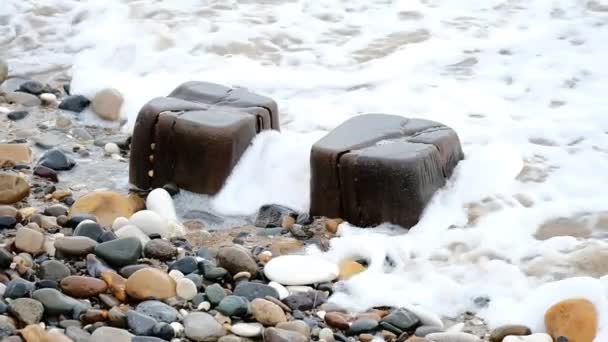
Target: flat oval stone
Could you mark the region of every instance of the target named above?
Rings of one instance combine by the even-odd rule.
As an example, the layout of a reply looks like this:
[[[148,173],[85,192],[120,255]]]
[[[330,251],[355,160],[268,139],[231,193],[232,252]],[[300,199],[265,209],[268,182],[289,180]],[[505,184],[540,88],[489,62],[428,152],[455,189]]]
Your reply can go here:
[[[145,244],[144,251],[144,255],[148,258],[158,259],[162,261],[171,259],[177,255],[177,248],[173,246],[170,242],[160,239],[154,239]]]
[[[256,337],[261,335],[264,328],[262,324],[256,323],[238,323],[231,326],[231,332],[236,335],[244,337]]]
[[[107,289],[107,284],[102,280],[90,277],[80,276],[69,276],[62,279],[60,283],[60,286],[65,294],[78,298],[88,298],[97,295],[106,291]]]
[[[223,298],[217,307],[216,310],[229,317],[234,316],[239,317],[243,317],[247,315],[249,311],[249,302],[245,298],[231,295]]]
[[[185,329],[184,331],[187,338],[198,342],[213,341],[225,335],[225,330],[212,316],[206,313],[198,312],[192,312],[184,318],[183,323]]]
[[[127,313],[127,322],[130,331],[137,335],[149,335],[152,333],[153,329],[157,322],[152,318],[146,315],[144,315],[138,312],[130,309]]]
[[[210,303],[214,305],[218,305],[221,301],[223,299],[226,297],[226,293],[224,289],[218,284],[212,284],[205,289],[205,293]]]
[[[96,246],[94,251],[95,255],[104,259],[111,265],[118,266],[118,267],[133,264],[137,261],[141,255],[142,250],[142,246],[140,242],[137,238],[130,237],[110,241],[102,243]]]
[[[70,170],[77,164],[72,158],[68,156],[62,151],[58,149],[51,149],[44,153],[38,162],[38,164],[49,168],[58,171]]]
[[[100,327],[95,330],[91,336],[90,342],[109,342],[107,341],[116,342],[130,342],[133,335],[128,332],[127,330],[109,327]]]
[[[250,252],[239,246],[220,247],[217,256],[218,266],[224,268],[234,275],[240,272],[248,272],[254,277],[257,273],[257,266]]]
[[[293,321],[283,322],[276,325],[276,328],[292,331],[298,332],[305,336],[305,337],[310,338],[311,334],[311,329],[309,325],[304,321],[300,320],[297,320]]]
[[[244,297],[251,301],[257,298],[263,298],[267,296],[273,297],[278,299],[279,297],[277,290],[270,286],[264,284],[253,282],[240,282],[236,287],[234,291],[234,295]]]
[[[83,256],[93,252],[98,243],[88,237],[80,236],[74,236],[72,237],[61,237],[56,239],[54,243],[54,247],[65,256]]]
[[[287,321],[284,311],[278,305],[267,300],[258,298],[253,300],[251,304],[251,310],[252,314],[259,323],[266,325],[273,326],[279,323]]]
[[[176,309],[162,302],[155,300],[147,300],[149,301],[144,301],[137,305],[136,310],[141,313],[149,316],[161,322],[171,323],[177,321],[177,317],[178,313]]]
[[[337,265],[319,257],[314,256],[296,255],[286,255],[274,258],[269,261],[264,268],[264,272],[267,278],[284,285],[306,285],[315,283],[319,283],[331,281],[338,277],[339,273],[339,269]]]

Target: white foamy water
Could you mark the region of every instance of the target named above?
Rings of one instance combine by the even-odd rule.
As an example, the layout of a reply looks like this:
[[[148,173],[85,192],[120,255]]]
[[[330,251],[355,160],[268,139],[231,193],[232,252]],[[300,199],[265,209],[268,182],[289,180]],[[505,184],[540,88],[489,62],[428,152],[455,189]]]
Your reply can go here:
[[[152,97],[165,94],[181,82],[194,79],[243,86],[274,98],[280,104],[282,134],[263,134],[243,159],[223,191],[212,202],[213,207],[228,214],[252,214],[262,203],[277,202],[303,209],[308,208],[308,148],[315,139],[353,115],[368,112],[391,113],[440,121],[458,130],[466,156],[447,187],[436,196],[419,224],[408,234],[396,237],[369,230],[345,228],[342,238],[332,240],[332,250],[325,256],[335,260],[354,254],[372,259],[370,270],[345,283],[345,292],[334,297],[336,301],[360,309],[373,305],[418,304],[443,315],[453,315],[473,307],[474,297],[489,296],[489,306],[479,312],[494,325],[510,321],[525,323],[542,332],[542,311],[558,299],[580,295],[596,302],[601,313],[599,342],[608,340],[606,288],[598,278],[608,273],[608,250],[597,214],[608,209],[608,98],[604,95],[608,86],[608,4],[607,0],[473,1],[410,0],[288,1],[177,0],[173,1],[67,0],[24,1],[4,0],[0,9],[0,56],[8,60],[12,74],[72,74],[72,90],[89,96],[107,86],[118,88],[127,98],[122,114],[132,126],[139,106]],[[591,237],[556,237],[541,241],[533,237],[538,227],[550,218],[582,216]],[[387,254],[397,266],[388,271],[383,263]]]

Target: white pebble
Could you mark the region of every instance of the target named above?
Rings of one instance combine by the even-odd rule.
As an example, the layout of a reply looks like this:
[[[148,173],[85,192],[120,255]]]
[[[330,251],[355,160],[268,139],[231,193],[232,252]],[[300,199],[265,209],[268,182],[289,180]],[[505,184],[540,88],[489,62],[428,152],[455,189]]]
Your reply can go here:
[[[143,249],[145,245],[150,239],[147,235],[142,232],[137,226],[129,224],[115,231],[116,236],[119,238],[134,237],[140,240]]]
[[[188,311],[184,309],[180,309],[179,312],[179,314],[183,317],[181,318],[186,318],[184,317],[188,316],[189,312]]]
[[[187,278],[182,278],[178,280],[177,279],[176,288],[176,292],[178,296],[186,300],[190,300],[194,298],[194,297],[197,293],[197,289],[196,286],[193,281]]]
[[[474,335],[468,333],[458,332],[454,333],[446,332],[441,332],[437,333],[432,333],[425,336],[425,338],[435,342],[481,342],[480,338]]]
[[[129,219],[129,223],[138,227],[144,233],[149,236],[153,234],[159,234],[163,237],[168,237],[168,227],[167,220],[155,212],[150,210],[141,210],[132,215]]]
[[[291,294],[304,293],[309,292],[315,290],[311,287],[307,286],[287,286],[286,288],[289,292]]]
[[[11,110],[7,108],[3,107],[0,107],[0,113],[5,114],[11,112]]]
[[[334,280],[339,275],[339,269],[337,265],[327,260],[317,256],[305,255],[286,255],[273,258],[265,265],[264,272],[268,279],[284,285],[305,285],[326,282]]]
[[[198,305],[197,309],[203,311],[207,311],[211,308],[211,304],[209,302],[205,301]]]
[[[169,272],[168,275],[176,281],[180,280],[180,279],[184,278],[184,274],[180,271],[175,269]]]
[[[279,297],[280,301],[289,296],[289,291],[282,285],[276,282],[272,281],[267,285],[273,288],[278,292]]]
[[[317,316],[323,320],[325,319],[326,312],[322,310],[317,312]]]
[[[184,331],[184,327],[181,323],[177,322],[172,322],[174,323],[170,323],[170,325],[173,329],[176,337],[181,337]]]
[[[124,217],[119,217],[115,219],[112,225],[112,230],[115,231],[129,224],[129,219],[128,219]]]
[[[122,161],[124,158],[118,154],[112,154],[111,157],[111,159],[119,161]]]
[[[545,333],[535,333],[535,334],[524,336],[516,336],[510,335],[505,337],[502,342],[553,342],[553,340],[551,336]]]
[[[177,221],[177,217],[173,200],[170,195],[165,189],[161,188],[157,188],[150,192],[147,197],[146,202],[146,207],[169,221]]]
[[[105,150],[107,154],[116,154],[120,153],[120,148],[114,143],[107,143],[104,147],[103,149]]]
[[[231,332],[238,336],[245,337],[256,337],[261,335],[263,330],[263,326],[258,323],[236,323],[231,328]]]
[[[51,93],[42,93],[44,94],[40,94],[39,97],[45,104],[55,104],[57,101],[57,96]]]

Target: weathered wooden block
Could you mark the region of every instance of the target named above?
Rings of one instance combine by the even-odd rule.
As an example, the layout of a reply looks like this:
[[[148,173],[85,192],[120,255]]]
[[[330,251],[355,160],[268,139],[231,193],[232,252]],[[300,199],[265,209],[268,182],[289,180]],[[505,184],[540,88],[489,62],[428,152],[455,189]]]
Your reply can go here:
[[[359,226],[368,226],[389,222],[409,228],[417,223],[424,208],[435,192],[443,186],[458,162],[464,157],[458,136],[454,130],[442,124],[428,120],[403,118],[399,116],[379,114],[367,114],[352,118],[335,129],[313,145],[311,153],[311,214],[316,216],[339,217]]]
[[[131,146],[130,173],[130,183],[141,190],[160,187],[168,183],[175,183],[178,187],[194,192],[213,195],[219,191],[234,167],[256,134],[266,129],[279,129],[277,105],[272,99],[252,93],[243,89],[234,89],[211,83],[199,82],[187,82],[178,87],[167,97],[153,99],[141,109],[135,124]]]

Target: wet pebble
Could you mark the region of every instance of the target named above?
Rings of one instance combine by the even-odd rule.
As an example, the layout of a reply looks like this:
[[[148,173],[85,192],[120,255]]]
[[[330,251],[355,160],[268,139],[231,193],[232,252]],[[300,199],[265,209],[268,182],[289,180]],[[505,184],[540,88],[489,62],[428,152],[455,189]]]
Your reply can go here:
[[[51,149],[44,153],[40,159],[38,164],[49,168],[56,171],[70,170],[77,164],[72,158],[68,156],[62,151],[58,149]]]
[[[16,226],[17,222],[16,218],[11,216],[0,216],[0,229],[12,229]]]
[[[152,332],[153,335],[164,340],[169,340],[176,336],[174,329],[171,326],[171,325],[164,322],[160,322],[155,325]]]
[[[352,322],[348,331],[347,332],[348,335],[356,335],[373,331],[374,330],[378,327],[378,321],[373,319],[358,319],[353,322]]]
[[[27,111],[14,111],[7,114],[7,118],[12,121],[18,121],[23,119],[29,115],[29,112]]]
[[[42,94],[45,90],[45,86],[41,83],[37,81],[30,80],[30,81],[23,82],[19,87],[19,91],[27,93],[34,95],[38,95]]]
[[[198,270],[198,264],[196,258],[190,256],[186,256],[176,261],[170,265],[169,269],[172,270],[179,270],[183,275],[189,274]]]
[[[79,113],[85,110],[89,105],[91,101],[84,96],[80,95],[74,95],[66,97],[59,105],[58,108],[69,111]]]
[[[255,226],[258,227],[266,228],[281,227],[281,221],[284,216],[291,216],[295,218],[299,215],[297,212],[287,207],[279,205],[273,204],[262,206],[259,210],[255,222]]]
[[[380,324],[383,328],[392,332],[398,334],[415,329],[420,324],[420,320],[417,315],[408,310],[404,308],[393,310],[390,314],[383,318]]]
[[[422,325],[424,326],[419,326],[415,331],[415,335],[419,337],[424,337],[429,334],[439,332],[443,332],[443,329],[440,328],[436,326],[430,326]]]
[[[90,221],[83,221],[78,225],[74,231],[74,236],[84,236],[89,238],[95,241],[99,241],[100,237],[105,231],[98,223]]]
[[[509,335],[514,335],[518,336],[525,335],[529,335],[532,333],[530,328],[526,326],[520,325],[505,325],[497,328],[492,331],[489,338],[490,342],[502,342],[505,337]]]
[[[97,92],[92,101],[91,106],[92,110],[101,118],[105,120],[112,121],[117,121],[120,117],[120,110],[124,101],[122,94],[118,90],[111,88],[107,88]]]
[[[39,165],[35,167],[34,166],[33,172],[36,176],[47,179],[53,182],[57,182],[59,181],[58,176],[56,171],[52,169],[45,166]]]

